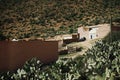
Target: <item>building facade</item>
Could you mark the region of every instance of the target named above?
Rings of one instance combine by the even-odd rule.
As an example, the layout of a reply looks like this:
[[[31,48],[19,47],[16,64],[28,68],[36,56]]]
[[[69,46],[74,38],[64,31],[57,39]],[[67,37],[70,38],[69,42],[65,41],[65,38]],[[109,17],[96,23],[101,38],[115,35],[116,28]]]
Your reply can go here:
[[[80,35],[80,39],[84,37],[88,40],[92,39],[103,38],[109,34],[110,30],[110,25],[108,24],[99,24],[101,25],[88,26],[84,27],[80,27],[78,28],[78,32]]]

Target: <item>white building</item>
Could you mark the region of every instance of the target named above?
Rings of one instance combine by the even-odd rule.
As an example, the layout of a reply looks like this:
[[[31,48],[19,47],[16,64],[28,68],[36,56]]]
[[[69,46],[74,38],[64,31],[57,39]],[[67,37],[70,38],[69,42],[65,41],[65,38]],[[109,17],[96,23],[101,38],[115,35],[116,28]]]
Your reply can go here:
[[[84,38],[89,39],[103,38],[109,34],[110,30],[110,25],[108,24],[99,24],[101,25],[88,26],[84,27],[82,26],[78,28],[78,33],[80,34],[80,38],[86,37]]]

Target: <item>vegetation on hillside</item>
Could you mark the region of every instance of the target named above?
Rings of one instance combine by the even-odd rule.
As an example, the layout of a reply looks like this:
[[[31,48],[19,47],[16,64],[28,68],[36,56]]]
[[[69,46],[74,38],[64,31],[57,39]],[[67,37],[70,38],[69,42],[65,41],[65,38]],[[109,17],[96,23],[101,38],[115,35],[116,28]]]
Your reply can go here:
[[[112,16],[114,21],[119,21],[120,19],[120,0],[0,0],[0,29],[3,30],[3,34],[7,37],[11,39],[12,38],[20,38],[18,39],[27,38],[33,36],[40,37],[44,37],[53,36],[59,34],[72,33],[77,31],[78,24],[79,25],[90,25],[109,22],[110,16],[111,14]]]

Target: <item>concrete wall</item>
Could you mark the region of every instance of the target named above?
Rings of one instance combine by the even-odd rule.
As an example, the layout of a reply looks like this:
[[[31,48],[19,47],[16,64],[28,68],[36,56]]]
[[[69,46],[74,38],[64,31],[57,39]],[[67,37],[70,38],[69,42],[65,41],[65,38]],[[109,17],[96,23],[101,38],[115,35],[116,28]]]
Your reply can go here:
[[[31,58],[35,57],[41,60],[42,62],[47,63],[57,60],[58,56],[58,42],[56,41],[42,41],[37,40],[33,41],[18,41],[14,42],[10,41],[0,41],[0,71],[14,70],[23,66],[26,61],[31,59]]]
[[[110,25],[108,24],[104,24],[100,25],[100,26],[97,31],[98,38],[103,38],[107,36],[109,34],[110,30]]]

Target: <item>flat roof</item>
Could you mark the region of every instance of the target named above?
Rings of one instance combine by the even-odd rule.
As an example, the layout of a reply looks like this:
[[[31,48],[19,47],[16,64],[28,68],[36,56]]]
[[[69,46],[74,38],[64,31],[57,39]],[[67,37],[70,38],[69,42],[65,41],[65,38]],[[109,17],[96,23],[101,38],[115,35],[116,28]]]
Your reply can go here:
[[[99,25],[88,26],[84,26],[84,28],[95,28],[105,26],[107,25],[110,26],[110,24],[97,24]],[[83,27],[82,25],[81,27]]]

